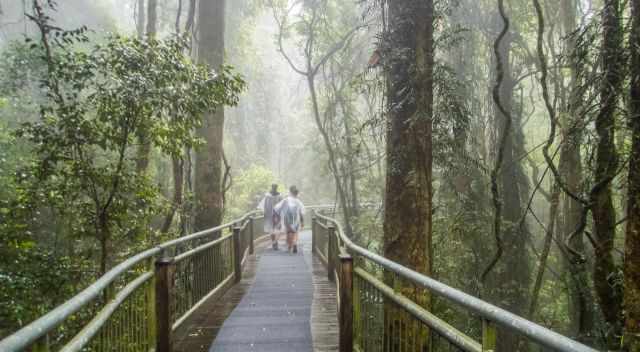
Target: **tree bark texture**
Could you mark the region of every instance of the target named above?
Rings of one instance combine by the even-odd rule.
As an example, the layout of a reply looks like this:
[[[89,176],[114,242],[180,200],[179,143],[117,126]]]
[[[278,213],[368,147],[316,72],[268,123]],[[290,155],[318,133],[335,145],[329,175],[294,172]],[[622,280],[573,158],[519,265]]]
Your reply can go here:
[[[138,0],[137,3],[137,9],[136,28],[137,34],[140,39],[144,37],[145,25],[145,14],[146,16],[145,7],[145,1],[147,0]]]
[[[151,151],[151,144],[147,132],[143,130],[138,133],[138,141],[139,145],[137,150],[136,169],[139,174],[145,174],[149,167]],[[157,31],[157,0],[148,0],[147,13],[146,34],[148,38],[154,38]],[[140,10],[137,26],[139,38],[144,36],[140,32],[144,25],[144,0],[139,1],[139,12]]]
[[[149,0],[148,3],[148,12],[147,29],[146,29],[148,37],[154,37],[157,33],[157,13],[158,7],[157,0]]]
[[[568,87],[567,101],[563,105],[564,118],[561,122],[562,143],[560,153],[559,173],[566,187],[572,194],[580,194],[583,174],[583,169],[580,152],[580,147],[582,140],[582,129],[578,127],[580,123],[581,115],[579,109],[582,103],[581,89],[579,85],[581,66],[577,59],[572,55],[568,55],[570,75]],[[570,336],[587,343],[592,340],[594,328],[594,300],[591,281],[588,274],[586,262],[574,260],[569,253],[565,253],[562,262],[568,281],[569,292],[568,297],[569,330]],[[585,249],[583,235],[570,237],[579,226],[583,210],[582,203],[565,194],[562,200],[562,212],[561,235],[562,243],[569,241],[569,246],[578,252],[584,253]],[[577,0],[562,0],[561,7],[563,22],[563,36],[567,36],[567,46],[566,51],[570,53],[574,52],[576,45],[576,40],[570,35],[577,29]]]
[[[614,136],[615,120],[619,92],[623,81],[622,72],[623,59],[622,50],[622,32],[619,0],[606,0],[602,13],[603,41],[601,51],[603,70],[603,77],[600,92],[600,108],[595,123],[596,132],[598,139],[597,143],[595,172],[594,179],[595,185],[590,196],[596,243],[595,249],[594,278],[594,283],[599,305],[608,327],[607,340],[608,346],[615,346],[621,332],[621,291],[615,281],[618,276],[613,254],[616,223],[612,196],[611,181],[615,177],[617,164],[617,156]]]
[[[624,306],[625,312],[624,339],[625,347],[631,352],[640,352],[640,346],[640,0],[631,0],[632,26],[629,45],[631,49],[630,101],[629,108],[632,143],[629,166],[628,185],[628,204],[627,208],[628,214],[625,244],[624,291]]]
[[[502,81],[498,93],[502,107],[510,116],[506,116],[499,108],[495,109],[495,123],[497,124],[498,140],[503,140],[504,133],[509,133],[503,143],[503,160],[497,176],[502,206],[500,239],[502,248],[502,253],[487,282],[485,291],[492,302],[520,316],[527,316],[529,303],[529,291],[531,280],[531,272],[530,261],[526,245],[529,232],[526,222],[520,221],[524,211],[523,195],[528,194],[528,180],[518,156],[523,155],[524,145],[524,137],[522,131],[521,112],[513,113],[512,109],[515,84],[511,70],[511,63],[510,52],[514,34],[509,31],[503,38],[498,48],[498,53],[502,62]],[[497,342],[497,351],[504,351],[527,350],[519,336],[504,330],[500,330]],[[510,133],[506,129],[508,117],[512,120]],[[496,69],[494,77],[498,77],[499,73]]]
[[[389,109],[387,125],[387,160],[384,228],[384,257],[429,276],[432,270],[431,236],[432,232],[432,132],[433,96],[434,44],[433,38],[434,14],[433,1],[404,0],[389,2],[389,30],[385,35],[384,57],[386,68]],[[426,334],[426,332],[413,329],[405,315],[395,311],[394,307],[385,307],[385,312],[389,317],[386,338],[392,346],[399,345],[398,333],[406,328],[412,336]],[[432,300],[427,292],[404,282],[389,282],[403,294],[429,310]],[[424,350],[429,346],[421,346],[418,350]],[[423,341],[429,340],[424,336]]]
[[[195,224],[196,230],[202,230],[219,225],[222,219],[223,203],[222,175],[223,169],[222,159],[223,149],[224,112],[221,106],[215,111],[209,112],[204,115],[202,127],[197,130],[198,136],[204,140],[205,144],[197,150],[195,166],[195,189],[196,207]],[[225,0],[210,0],[200,2],[198,8],[198,34],[199,38],[197,51],[198,61],[216,69],[223,64],[224,54],[225,6]]]

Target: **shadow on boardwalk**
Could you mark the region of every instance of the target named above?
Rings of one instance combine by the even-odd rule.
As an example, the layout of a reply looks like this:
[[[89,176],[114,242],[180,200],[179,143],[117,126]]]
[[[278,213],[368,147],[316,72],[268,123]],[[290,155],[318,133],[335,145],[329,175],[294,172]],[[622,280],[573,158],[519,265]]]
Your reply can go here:
[[[244,268],[242,281],[228,290],[224,295],[210,298],[176,331],[174,350],[182,352],[203,351],[318,351],[338,351],[338,332],[336,310],[336,294],[335,285],[327,280],[326,270],[317,258],[312,258],[311,251],[310,232],[306,231],[301,234],[301,242],[304,255],[293,255],[282,250],[275,252],[270,249],[267,240],[256,245],[256,255],[248,257]]]

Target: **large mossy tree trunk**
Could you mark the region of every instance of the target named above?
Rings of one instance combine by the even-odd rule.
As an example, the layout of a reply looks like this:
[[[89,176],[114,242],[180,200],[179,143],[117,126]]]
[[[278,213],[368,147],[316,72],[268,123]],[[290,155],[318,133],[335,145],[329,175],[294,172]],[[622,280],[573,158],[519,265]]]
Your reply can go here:
[[[431,238],[432,232],[432,133],[434,46],[433,38],[434,24],[433,1],[397,0],[389,2],[389,29],[385,36],[385,58],[389,108],[387,127],[387,160],[384,229],[384,254],[386,258],[430,276],[432,268]],[[400,345],[400,331],[407,331],[412,336],[419,335],[425,344],[415,348],[421,351],[428,349],[428,336],[426,330],[415,330],[413,323],[406,314],[401,314],[390,305],[385,310],[387,326],[385,339],[390,346]],[[401,293],[427,309],[432,305],[429,293],[403,281],[389,282]],[[394,280],[388,277],[387,281]]]
[[[605,0],[602,15],[603,37],[601,52],[603,71],[603,75],[600,91],[600,109],[595,121],[595,131],[597,135],[597,143],[595,171],[594,180],[595,184],[590,194],[592,215],[595,233],[595,258],[593,274],[595,288],[599,306],[607,324],[607,341],[608,347],[615,348],[619,343],[619,335],[621,331],[621,291],[615,280],[618,276],[618,270],[613,257],[616,220],[615,208],[613,204],[611,183],[617,172],[617,158],[615,142],[615,118],[619,93],[623,80],[622,71],[623,67],[621,13],[619,0]]]
[[[625,346],[629,352],[640,352],[640,0],[631,0],[632,25],[630,39],[631,60],[629,113],[632,144],[629,163],[627,221],[625,246],[624,289],[625,324],[624,337]]]
[[[195,194],[196,202],[195,229],[199,231],[216,226],[221,223],[223,212],[223,191],[222,186],[224,111],[220,106],[216,111],[210,112],[204,115],[202,127],[198,129],[197,133],[206,143],[196,151],[195,172]],[[225,0],[211,0],[200,2],[198,6],[198,32],[197,51],[198,61],[216,69],[223,64],[224,52],[225,6]]]

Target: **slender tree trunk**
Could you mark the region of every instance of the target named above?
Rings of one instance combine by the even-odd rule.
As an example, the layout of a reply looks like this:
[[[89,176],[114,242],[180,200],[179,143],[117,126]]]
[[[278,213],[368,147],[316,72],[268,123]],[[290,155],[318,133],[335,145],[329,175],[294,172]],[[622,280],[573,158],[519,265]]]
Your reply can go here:
[[[202,230],[219,225],[222,219],[223,205],[222,173],[223,169],[222,161],[223,147],[224,115],[224,109],[220,106],[217,110],[205,114],[202,127],[197,130],[197,135],[205,141],[205,145],[196,151],[195,174],[195,186],[196,208],[195,224],[196,230]],[[225,0],[200,1],[198,15],[199,34],[198,49],[198,62],[207,64],[216,70],[223,63],[224,51],[225,10]]]
[[[385,34],[385,43],[390,46],[390,52],[384,54],[387,62],[387,80],[389,107],[387,127],[387,165],[384,228],[384,256],[390,259],[419,272],[430,275],[432,270],[432,134],[434,43],[433,39],[434,9],[432,0],[420,1],[405,0],[389,2],[389,32]],[[422,341],[427,341],[426,331],[415,330],[393,306],[386,306],[385,313],[391,334],[385,337],[393,347],[401,344],[392,331],[408,331],[411,337],[420,336]],[[431,298],[428,292],[407,284],[390,282],[403,294],[427,309],[431,308]],[[423,346],[417,346],[416,351],[428,350],[428,342]]]
[[[151,144],[148,137],[147,131],[141,130],[137,136],[139,144],[137,152],[138,153],[136,161],[136,169],[139,174],[146,174],[149,166],[151,150]],[[157,0],[148,0],[148,14],[146,32],[148,38],[154,38],[157,30]],[[139,32],[144,21],[140,19],[137,24]],[[144,1],[140,1],[140,8],[144,7]]]
[[[329,162],[331,170],[334,176],[334,181],[336,184],[337,191],[344,217],[346,231],[348,236],[352,236],[351,215],[349,211],[349,203],[347,200],[346,192],[339,176],[340,172],[334,148],[330,140],[328,133],[324,127],[321,120],[316,88],[315,87],[315,74],[307,74],[307,82],[311,97],[314,117],[317,127],[321,134],[329,155]],[[309,71],[311,71],[310,62],[307,66]]]
[[[149,0],[148,3],[148,14],[147,29],[146,29],[148,37],[155,37],[155,36],[157,32],[157,0]]]
[[[176,211],[180,209],[182,204],[184,184],[184,163],[182,159],[177,157],[173,157],[172,160],[173,182],[174,193],[173,202],[171,208],[166,216],[163,224],[161,228],[161,233],[167,233],[170,229],[174,219]]]
[[[616,174],[617,160],[614,131],[615,127],[615,112],[617,107],[619,91],[622,83],[622,33],[619,0],[606,0],[602,14],[603,32],[603,42],[601,52],[603,63],[604,79],[602,80],[600,110],[595,122],[598,139],[596,155],[595,186],[591,193],[592,204],[591,208],[596,238],[594,272],[594,283],[600,308],[608,326],[608,347],[616,349],[621,331],[621,292],[614,279],[618,277],[613,255],[613,251],[615,232],[615,210],[613,205],[611,183]]]
[[[341,108],[343,112],[343,121],[345,132],[345,139],[346,147],[345,154],[347,169],[347,174],[344,175],[345,181],[349,183],[350,197],[350,212],[352,216],[357,217],[359,213],[359,206],[357,184],[355,154],[355,150],[353,146],[353,141],[351,125],[351,117],[342,98],[340,96]]]
[[[576,30],[577,4],[576,0],[562,0],[561,8],[563,21],[563,35],[568,36],[567,47],[570,73],[567,100],[563,107],[565,114],[561,125],[562,141],[559,168],[562,180],[569,191],[573,194],[580,194],[583,170],[580,152],[580,147],[582,140],[582,129],[578,127],[581,116],[579,109],[582,103],[581,89],[578,84],[581,65],[572,54],[576,47],[576,40],[570,35]],[[594,327],[594,300],[586,263],[574,259],[567,253],[563,258],[562,263],[569,281],[569,303],[568,307],[570,335],[584,342],[592,342]],[[564,243],[579,226],[583,210],[583,204],[565,194],[562,204],[562,243]],[[583,236],[574,236],[569,242],[570,247],[582,254],[585,250]]]
[[[145,13],[146,15],[145,6],[145,1],[147,0],[137,0],[137,11],[136,26],[137,34],[140,39],[144,37],[145,25]]]
[[[547,266],[548,258],[550,252],[556,226],[558,215],[560,189],[558,185],[554,184],[553,189],[551,194],[549,214],[549,223],[547,226],[547,231],[544,242],[539,264],[538,271],[531,296],[531,302],[528,314],[529,317],[533,319],[536,311],[540,292],[543,282],[545,270]]]
[[[632,28],[630,38],[631,57],[630,100],[629,109],[632,144],[629,165],[628,188],[627,223],[625,245],[624,278],[624,293],[625,321],[624,340],[626,349],[631,352],[640,352],[640,0],[631,0]]]
[[[490,299],[496,304],[520,316],[524,316],[528,313],[529,301],[529,289],[531,281],[531,273],[530,262],[526,245],[529,232],[526,221],[521,224],[520,219],[524,212],[523,195],[528,193],[528,183],[521,162],[517,159],[524,149],[524,140],[521,123],[522,114],[512,112],[513,98],[515,82],[512,76],[510,53],[513,38],[513,34],[510,30],[503,38],[498,49],[498,53],[502,62],[503,79],[498,92],[500,103],[509,116],[505,116],[499,108],[495,108],[495,119],[500,142],[508,132],[508,136],[504,139],[502,164],[497,175],[501,201],[501,215],[499,221],[502,229],[499,234],[501,243],[502,252],[491,275],[487,289]],[[526,346],[518,335],[500,329],[497,346],[497,350],[501,352],[512,351],[526,351]],[[511,119],[510,126],[510,132],[506,130],[507,119]],[[498,70],[494,77],[498,77]]]
[[[185,32],[188,32],[187,33],[191,31],[194,25],[195,20],[196,4],[196,0],[190,0],[189,4],[189,8],[186,22],[185,27]]]
[[[183,0],[178,0],[178,6],[176,15],[175,26],[175,32],[176,34],[180,34],[181,32],[181,20],[183,4]]]
[[[351,124],[351,120],[352,116],[349,107],[342,96],[343,90],[337,87],[334,81],[330,84],[335,95],[336,102],[339,106],[343,114],[342,120],[345,136],[345,149],[343,153],[345,161],[343,176],[345,187],[348,191],[349,197],[349,212],[352,217],[357,217],[359,214],[359,206],[357,185],[356,166],[355,156],[356,152],[354,146]],[[330,74],[334,74],[333,69]],[[336,116],[337,114],[337,105],[336,107]]]

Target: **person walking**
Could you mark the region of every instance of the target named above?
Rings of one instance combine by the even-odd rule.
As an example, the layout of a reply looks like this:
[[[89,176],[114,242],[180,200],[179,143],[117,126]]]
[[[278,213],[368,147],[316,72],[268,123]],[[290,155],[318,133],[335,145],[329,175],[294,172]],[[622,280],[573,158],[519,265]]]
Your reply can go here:
[[[295,185],[290,187],[288,196],[281,201],[275,206],[275,210],[279,216],[282,226],[286,232],[288,249],[290,252],[297,253],[299,249],[297,245],[299,232],[304,228],[304,218],[305,208],[303,203],[298,198],[299,191]]]
[[[270,192],[266,193],[264,197],[258,205],[258,209],[262,210],[264,214],[264,232],[270,235],[272,242],[272,248],[276,251],[278,248],[279,234],[282,232],[278,223],[278,218],[277,213],[274,212],[274,207],[282,201],[282,197],[278,191],[278,184],[272,184]]]

